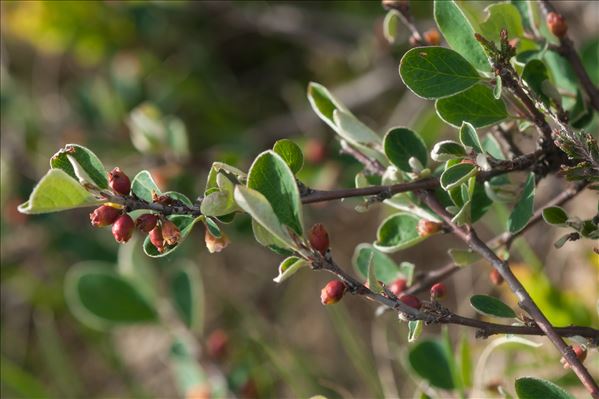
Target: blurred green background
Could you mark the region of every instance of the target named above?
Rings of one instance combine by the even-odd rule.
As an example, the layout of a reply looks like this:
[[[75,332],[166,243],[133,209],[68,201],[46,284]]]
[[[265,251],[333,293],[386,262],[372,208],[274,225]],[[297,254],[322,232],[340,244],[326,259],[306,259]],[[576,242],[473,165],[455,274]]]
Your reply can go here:
[[[383,11],[378,1],[192,1],[186,2],[130,1],[3,1],[1,51],[1,281],[2,397],[209,397],[209,392],[241,397],[374,397],[411,396],[421,384],[405,364],[407,328],[390,315],[375,317],[373,305],[358,298],[347,298],[339,305],[322,308],[318,295],[328,276],[304,271],[281,286],[272,283],[280,257],[254,243],[248,218],[242,217],[224,228],[233,243],[221,254],[208,255],[200,228],[172,258],[140,261],[153,277],[160,296],[167,296],[166,279],[173,268],[191,264],[203,286],[201,324],[189,332],[166,312],[160,325],[125,326],[103,331],[84,325],[69,310],[63,292],[64,277],[71,266],[83,261],[102,261],[115,268],[118,256],[126,256],[108,232],[90,228],[87,210],[40,216],[24,216],[15,207],[26,200],[36,181],[47,171],[49,157],[68,142],[89,146],[110,169],[118,165],[131,177],[141,169],[150,169],[161,188],[180,191],[193,198],[202,192],[211,162],[224,161],[246,170],[254,156],[285,136],[303,147],[307,163],[300,176],[310,186],[321,188],[350,186],[360,165],[340,152],[332,133],[309,109],[305,94],[308,81],[317,81],[332,89],[363,121],[382,134],[392,125],[405,125],[421,132],[428,143],[455,133],[435,116],[433,105],[406,92],[397,73],[397,63],[408,46],[406,32],[400,32],[398,43],[390,47],[382,35]],[[596,325],[599,263],[588,242],[571,243],[558,252],[551,245],[558,235],[542,226],[531,230],[516,246],[513,265],[554,323]],[[329,227],[335,257],[348,268],[355,245],[373,240],[377,225],[387,211],[378,206],[363,215],[355,212],[350,202],[308,207],[307,222],[322,222]],[[563,385],[576,384],[569,373],[539,367],[557,363],[557,354],[546,344],[540,349],[499,349],[481,377],[482,384],[508,384],[524,372],[560,380]],[[182,392],[180,368],[168,354],[173,330],[197,344],[196,371],[203,381],[194,392]],[[458,273],[449,284],[451,291],[498,294],[513,305],[513,296],[488,283],[489,265],[481,264]],[[458,242],[442,237],[393,257],[414,262],[421,272],[447,263],[446,249]],[[562,5],[579,45],[598,35],[592,2],[568,2]],[[177,130],[175,141],[146,144],[135,131],[145,119]],[[472,331],[450,328],[451,342],[469,341],[474,365],[487,342],[475,340]],[[596,197],[586,192],[568,207],[584,218],[596,213]],[[414,12],[422,31],[434,26],[430,2],[416,2]],[[485,238],[497,232],[505,212],[499,209],[480,223]],[[549,178],[539,186],[539,204],[561,190],[561,181]],[[465,296],[450,295],[446,305],[465,315],[474,316]],[[228,338],[226,354],[214,353],[215,343],[225,334]],[[472,13],[481,15],[488,2],[467,2]],[[588,362],[596,374],[599,370],[596,351]],[[425,335],[439,334],[439,327],[425,327]]]

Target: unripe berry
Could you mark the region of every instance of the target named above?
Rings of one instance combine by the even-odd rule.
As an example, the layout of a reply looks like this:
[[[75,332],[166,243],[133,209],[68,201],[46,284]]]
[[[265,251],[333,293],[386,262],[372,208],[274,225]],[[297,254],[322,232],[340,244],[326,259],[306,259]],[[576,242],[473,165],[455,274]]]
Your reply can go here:
[[[430,292],[431,297],[436,299],[439,298],[443,298],[446,294],[446,286],[442,283],[436,283],[431,287]]]
[[[221,329],[217,329],[211,333],[207,340],[206,344],[207,354],[212,358],[216,360],[222,359],[226,354],[228,350],[229,336],[225,331]]]
[[[560,38],[564,36],[567,32],[568,27],[563,16],[555,12],[550,12],[547,16],[546,21],[549,29],[555,36]]]
[[[149,214],[144,214],[138,217],[135,222],[137,228],[141,231],[145,233],[149,233],[150,231],[154,229],[158,221],[158,216],[154,214],[148,213]]]
[[[398,278],[389,285],[388,288],[394,295],[399,297],[405,289],[407,286],[407,280],[403,278]]]
[[[325,228],[322,224],[319,223],[312,226],[308,236],[310,244],[312,247],[323,255],[325,255],[329,247],[329,238],[328,233]]]
[[[129,195],[131,187],[131,183],[129,177],[122,171],[116,166],[109,174],[109,184],[112,190],[117,193],[124,195]]]
[[[489,277],[491,281],[494,285],[498,286],[502,284],[504,280],[501,274],[495,269],[493,269],[490,274]]]
[[[115,222],[112,227],[112,233],[116,241],[120,243],[126,243],[132,236],[135,224],[132,218],[126,214],[122,214]]]
[[[424,219],[420,219],[418,223],[417,230],[420,237],[425,237],[438,232],[441,230],[442,225],[443,224]]]
[[[107,205],[102,205],[94,210],[90,215],[91,224],[95,227],[103,227],[108,226],[114,223],[122,213],[121,210],[112,207]]]
[[[441,37],[439,32],[436,29],[432,28],[423,33],[424,40],[429,44],[433,46],[435,46],[439,45],[441,41]]]
[[[579,345],[573,345],[572,348],[576,356],[582,364],[586,358],[587,354],[587,350],[583,347]],[[566,359],[563,356],[560,360],[560,362],[563,366],[565,369],[570,368],[570,366]]]
[[[174,245],[178,243],[181,237],[179,228],[171,221],[167,219],[162,221],[162,237],[164,241],[167,245]]]
[[[420,309],[421,307],[421,303],[419,299],[416,296],[407,294],[398,298],[399,300],[408,306],[415,309]]]
[[[347,288],[345,284],[339,280],[330,280],[327,284],[321,291],[321,301],[323,305],[335,304],[341,300]]]
[[[205,236],[205,242],[206,246],[210,253],[216,253],[220,252],[227,247],[230,242],[229,238],[225,234],[221,232],[221,236],[219,239],[211,234],[208,229],[206,229]]]
[[[149,233],[149,238],[151,243],[155,246],[159,253],[165,252],[164,251],[164,242],[162,233],[162,229],[160,225],[156,225]]]

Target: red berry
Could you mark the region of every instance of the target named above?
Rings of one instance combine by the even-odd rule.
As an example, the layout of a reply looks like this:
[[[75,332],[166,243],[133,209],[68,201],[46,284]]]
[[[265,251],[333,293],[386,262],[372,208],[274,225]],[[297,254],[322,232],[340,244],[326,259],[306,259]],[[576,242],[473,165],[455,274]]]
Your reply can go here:
[[[112,227],[112,233],[116,241],[120,243],[126,243],[132,236],[135,224],[132,218],[126,214],[122,214],[115,222]]]
[[[131,183],[129,177],[122,171],[116,166],[109,174],[109,184],[112,190],[117,193],[124,195],[129,195],[131,187]]]
[[[329,238],[328,233],[325,228],[322,224],[319,223],[312,226],[308,236],[310,244],[312,247],[323,255],[325,255],[329,247]]]
[[[152,229],[154,229],[158,221],[158,217],[157,215],[148,213],[149,214],[144,214],[138,217],[135,222],[136,223],[136,227],[141,231],[145,233],[149,233]]]
[[[417,227],[418,233],[420,237],[425,237],[438,232],[441,230],[442,225],[443,224],[424,219],[420,219]]]
[[[314,138],[310,138],[305,145],[304,150],[306,160],[311,163],[316,164],[321,163],[325,159],[326,155],[326,148],[324,143],[319,139]]]
[[[211,234],[208,229],[206,229],[205,236],[205,242],[206,246],[210,253],[216,253],[220,252],[227,247],[230,242],[229,238],[225,234],[221,232],[221,236],[219,239]]]
[[[423,33],[424,40],[429,44],[433,46],[435,46],[439,45],[441,41],[441,37],[439,32],[436,29],[432,28]]]
[[[420,309],[421,307],[421,303],[419,299],[416,296],[407,294],[398,298],[399,300],[408,306],[415,309]]]
[[[226,354],[228,350],[229,336],[225,331],[221,329],[217,329],[210,334],[207,340],[206,345],[207,352],[210,357],[214,359],[219,360],[223,358]]]
[[[408,281],[403,278],[398,278],[389,285],[388,288],[395,296],[400,296],[407,286],[407,282]]]
[[[445,296],[446,294],[446,286],[442,283],[437,283],[432,286],[430,290],[430,294],[432,298],[441,298]]]
[[[149,235],[150,241],[157,249],[159,253],[165,252],[164,251],[164,243],[161,226],[157,224],[155,228],[150,231]]]
[[[577,358],[583,363],[586,358],[587,354],[587,350],[583,347],[579,345],[573,345],[572,348]],[[570,368],[569,364],[563,356],[560,360],[560,362],[563,366],[565,369]]]
[[[108,226],[114,223],[122,213],[121,210],[112,207],[107,205],[102,205],[94,210],[90,215],[91,224],[95,227],[103,227]]]
[[[179,228],[171,221],[167,219],[162,221],[162,237],[164,241],[167,245],[174,245],[178,243],[181,237]]]
[[[495,269],[493,269],[490,274],[489,277],[491,281],[494,285],[498,286],[502,284],[504,280],[501,274]]]
[[[546,21],[550,31],[556,36],[562,38],[567,32],[568,26],[563,16],[555,12],[550,12],[547,16]]]
[[[321,301],[323,305],[335,304],[341,300],[346,290],[346,284],[339,280],[330,280],[327,284],[321,291]]]

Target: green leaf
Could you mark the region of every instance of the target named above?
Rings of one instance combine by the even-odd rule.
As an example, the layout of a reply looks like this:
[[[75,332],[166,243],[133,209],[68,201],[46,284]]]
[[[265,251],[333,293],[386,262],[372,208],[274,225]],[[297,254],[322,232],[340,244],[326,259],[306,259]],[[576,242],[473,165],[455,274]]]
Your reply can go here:
[[[95,328],[105,328],[113,325],[156,321],[157,317],[156,309],[136,287],[131,282],[112,271],[112,265],[96,262],[85,262],[72,267],[67,274],[65,282],[65,297],[72,312],[84,323]]]
[[[240,170],[232,166],[225,163],[219,162],[214,162],[209,172],[205,189],[205,195],[209,193],[211,189],[218,188],[217,180],[217,176],[220,174],[227,176],[230,181],[238,182],[236,183],[241,184],[245,184],[247,180],[247,174]]]
[[[543,209],[542,214],[543,219],[549,224],[556,225],[564,225],[568,219],[568,216],[564,209],[558,206],[554,206]]]
[[[408,342],[410,343],[416,341],[419,336],[420,336],[423,329],[423,321],[421,320],[412,320],[408,322]]]
[[[495,84],[493,90],[493,97],[498,100],[501,98],[502,90],[502,81],[500,76],[496,76]]]
[[[459,359],[459,373],[463,382],[465,388],[471,388],[472,386],[473,366],[469,341],[466,336],[462,336],[462,339],[460,340]]]
[[[489,87],[481,85],[475,85],[467,90],[453,96],[437,100],[435,105],[438,115],[446,122],[456,127],[460,127],[463,122],[468,122],[477,128],[494,124],[504,119],[508,116],[507,110],[505,104],[502,99],[498,100],[494,98],[493,91]]]
[[[181,397],[193,397],[193,390],[199,387],[207,386],[208,380],[206,374],[196,359],[193,350],[189,347],[185,340],[177,338],[172,344],[168,358],[175,378],[174,378]]]
[[[149,171],[143,170],[136,175],[132,181],[131,186],[131,190],[133,194],[142,199],[151,203],[152,201],[152,193],[159,194],[160,196],[161,192],[153,179]]]
[[[536,58],[527,62],[522,73],[522,78],[537,96],[543,101],[547,107],[550,103],[550,99],[543,89],[544,82],[549,82],[549,77],[547,69],[544,63]]]
[[[478,153],[484,153],[479,138],[475,129],[471,124],[467,122],[463,122],[460,128],[459,135],[460,142],[465,146],[474,149]]]
[[[61,169],[75,179],[78,178],[77,174],[72,162],[76,162],[81,169],[90,177],[90,182],[102,189],[108,189],[108,183],[107,172],[99,158],[91,151],[85,147],[75,144],[68,144],[51,157],[50,164],[51,168],[56,168]],[[71,160],[68,159],[70,155]]]
[[[450,363],[447,357],[447,354],[441,343],[437,341],[426,340],[420,342],[413,347],[408,354],[408,359],[410,364],[413,369],[419,376],[428,381],[431,385],[442,389],[451,390],[455,388],[454,382],[450,368]]]
[[[440,183],[444,190],[448,191],[459,186],[477,173],[478,169],[475,165],[468,163],[460,163],[450,167],[444,171],[440,178]]]
[[[522,23],[525,29],[532,32],[533,30],[533,24],[530,7],[532,3],[528,0],[512,0],[509,2],[516,7],[519,12],[521,17]]]
[[[387,132],[384,138],[384,151],[390,161],[400,169],[406,172],[412,172],[412,168],[408,162],[411,157],[415,158],[425,167],[427,163],[428,153],[425,143],[419,135],[411,130],[406,128],[393,128]]]
[[[410,90],[420,97],[428,99],[435,99],[450,96],[463,91],[477,83],[481,78],[472,65],[458,53],[450,49],[439,47],[416,47],[405,53],[400,62],[399,72],[403,81]]]
[[[367,148],[371,148],[375,147],[381,143],[381,139],[377,134],[348,111],[336,109],[333,114],[333,118],[336,124],[336,132],[344,139],[350,143],[356,145],[363,146]]]
[[[434,14],[435,20],[440,30],[448,44],[455,50],[468,60],[477,70],[490,73],[491,67],[482,47],[474,37],[474,30],[469,21],[455,1],[441,0],[435,0],[434,5]]]
[[[252,217],[254,221],[286,247],[296,247],[289,233],[280,222],[271,205],[263,194],[257,191],[238,184],[235,189],[234,196],[237,203],[242,209]],[[257,238],[258,242],[264,245],[270,245],[273,243],[267,243]],[[254,230],[255,235],[256,237],[256,230]]]
[[[599,38],[595,37],[583,45],[580,53],[583,64],[590,77],[592,81],[595,86],[599,85],[599,60],[597,56],[599,53]]]
[[[397,35],[398,31],[399,19],[399,13],[395,10],[389,10],[385,16],[383,23],[383,32],[384,36],[387,40],[391,44],[395,42]]]
[[[36,214],[62,211],[75,208],[96,206],[105,201],[98,200],[87,191],[74,179],[61,169],[50,169],[45,176],[41,179],[33,190],[28,201],[18,206],[19,212],[27,214]]]
[[[293,173],[295,174],[300,171],[303,165],[304,161],[303,155],[301,150],[299,146],[292,141],[288,139],[281,139],[276,142],[273,147],[273,151],[279,155],[287,164]]]
[[[305,259],[294,256],[290,256],[285,259],[279,266],[278,271],[278,276],[273,279],[273,282],[280,283],[286,280],[294,274],[303,267],[305,267],[309,265]]]
[[[222,233],[217,223],[211,218],[210,217],[206,217],[203,221],[206,228],[209,230],[210,234],[216,238],[220,238],[222,237]]]
[[[420,237],[417,230],[417,226],[419,219],[418,217],[407,213],[397,213],[386,218],[379,227],[377,233],[377,240],[374,244],[375,248],[385,253],[392,253],[412,246],[424,240],[427,237]]]
[[[236,211],[239,209],[233,198],[233,191],[222,191],[215,191],[205,196],[202,201],[200,208],[203,215],[217,217],[226,215]]]
[[[187,238],[196,223],[204,220],[206,216],[202,215],[196,218],[185,215],[174,215],[167,218],[170,220],[180,229],[180,240],[175,246],[165,246],[164,252],[160,253],[150,241],[149,236],[146,236],[143,245],[144,251],[148,256],[156,258],[166,256],[170,254],[181,246],[183,241]]]
[[[396,263],[387,255],[376,249],[370,244],[363,243],[358,245],[355,249],[352,259],[352,262],[355,269],[365,280],[368,275],[368,267],[370,258],[372,257],[376,275],[378,279],[386,284],[390,283],[399,277],[400,273],[400,269]]]
[[[447,161],[451,159],[457,159],[465,157],[467,155],[465,150],[463,146],[459,143],[451,140],[439,141],[441,142],[436,143],[431,152],[431,158],[438,162],[443,162]]]
[[[310,105],[316,114],[334,130],[337,131],[336,123],[333,118],[334,111],[338,109],[344,111],[349,112],[349,110],[329,92],[327,88],[318,83],[310,82],[308,86],[308,90],[307,94]]]
[[[193,331],[200,331],[202,326],[203,318],[203,288],[200,273],[198,273],[197,266],[190,262],[184,262],[171,271],[169,283],[170,295],[176,309],[185,325]]]
[[[513,234],[523,229],[533,215],[533,210],[535,191],[535,180],[534,173],[530,173],[527,179],[521,196],[509,217],[507,224],[508,231]]]
[[[546,399],[575,399],[570,394],[560,387],[549,381],[532,377],[524,377],[516,379],[515,388],[519,399],[537,399],[541,398]]]
[[[302,206],[298,188],[293,174],[283,159],[271,150],[262,153],[255,159],[248,173],[248,188],[255,190],[263,195],[270,204],[279,221],[283,224],[291,228],[296,233],[301,236],[303,232],[302,210]]]
[[[522,22],[522,19],[518,10],[514,5],[507,3],[496,3],[498,4],[493,4],[486,8],[486,10],[489,14],[485,21],[480,24],[481,33],[489,40],[499,42],[500,38],[499,36],[500,32],[503,28],[506,28],[510,38],[522,37],[524,33]]]
[[[370,290],[375,293],[380,293],[384,290],[378,279],[376,273],[376,268],[373,260],[374,254],[371,254],[368,263],[367,284]]]
[[[458,266],[467,266],[476,262],[481,259],[481,256],[477,253],[471,250],[453,249],[448,249],[448,253],[452,259],[453,262]]]
[[[470,302],[473,308],[478,312],[484,315],[505,318],[515,318],[516,316],[515,312],[507,305],[497,298],[485,295],[475,295],[470,297]]]

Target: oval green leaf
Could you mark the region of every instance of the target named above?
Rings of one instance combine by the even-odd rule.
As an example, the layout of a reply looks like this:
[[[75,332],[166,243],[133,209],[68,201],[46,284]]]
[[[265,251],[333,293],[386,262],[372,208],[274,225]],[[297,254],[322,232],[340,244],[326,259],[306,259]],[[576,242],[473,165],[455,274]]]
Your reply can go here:
[[[377,278],[381,281],[387,284],[391,283],[401,275],[399,266],[387,255],[373,247],[371,244],[364,243],[359,245],[355,248],[352,260],[353,265],[357,273],[361,275],[365,280],[368,276],[368,266],[370,258],[372,257]]]
[[[315,82],[310,82],[308,86],[307,96],[310,104],[315,113],[326,123],[335,130],[337,130],[336,124],[333,118],[333,114],[336,109],[339,109],[345,111],[349,111],[344,105],[331,94],[327,88],[320,84]]]
[[[497,298],[485,295],[475,295],[470,298],[470,302],[473,308],[478,312],[484,315],[488,316],[492,316],[504,318],[515,318],[516,316],[515,312],[507,305]]]
[[[515,388],[519,399],[537,399],[541,398],[546,399],[575,399],[563,389],[550,381],[532,377],[524,377],[516,379]]]
[[[65,295],[68,304],[73,313],[84,323],[96,328],[105,328],[116,324],[149,322],[157,320],[157,313],[154,307],[131,282],[112,271],[112,265],[92,262],[75,265],[69,270],[65,282]]]
[[[420,237],[417,230],[418,222],[420,218],[411,214],[405,213],[397,213],[384,220],[377,231],[377,240],[374,244],[375,248],[385,253],[392,253],[412,246],[424,240],[426,237]]]
[[[302,211],[302,206],[298,188],[293,173],[282,158],[271,150],[262,153],[255,159],[248,173],[248,188],[252,189],[262,194],[267,200],[281,223],[291,228],[296,233],[301,236],[303,232]]]
[[[172,269],[169,282],[170,296],[172,301],[183,322],[193,331],[198,331],[201,329],[203,316],[203,289],[200,275],[195,264],[189,262],[185,262],[173,270]]]
[[[535,188],[535,178],[534,173],[530,173],[527,179],[521,196],[511,213],[507,223],[508,231],[513,234],[523,229],[533,215]]]
[[[458,53],[450,49],[439,47],[417,47],[408,51],[402,58],[400,62],[399,72],[403,81],[410,90],[420,97],[428,99],[435,99],[450,96],[463,91],[477,83],[481,78],[472,65]]]
[[[160,195],[161,191],[160,190],[153,179],[149,171],[143,170],[136,175],[132,181],[131,188],[132,193],[138,197],[148,202],[152,202],[153,193]]]
[[[51,157],[50,164],[51,168],[57,169],[61,169],[76,180],[77,175],[71,162],[68,158],[69,155],[87,175],[96,186],[102,189],[108,189],[108,184],[107,171],[98,157],[90,150],[85,147],[75,144],[68,144]]]
[[[558,206],[554,206],[543,209],[542,214],[543,219],[549,224],[556,225],[564,225],[567,220],[568,220],[568,216],[564,209]]]
[[[475,129],[471,124],[467,122],[463,122],[460,128],[459,135],[460,142],[465,146],[473,149],[477,153],[484,153],[479,138]]]
[[[502,99],[495,99],[492,89],[484,85],[477,84],[465,91],[450,97],[444,98],[437,100],[435,105],[438,115],[446,122],[456,127],[460,127],[463,122],[469,122],[476,128],[490,125],[505,119],[508,115],[505,104]]]
[[[480,24],[480,28],[481,32],[487,39],[495,42],[499,42],[501,29],[506,28],[510,38],[523,37],[524,31],[521,16],[517,7],[509,3],[496,3],[498,4],[493,4],[486,8],[486,10],[489,14],[485,21]]]
[[[447,43],[479,71],[490,72],[491,67],[482,46],[476,40],[474,36],[474,30],[468,19],[454,0],[435,0],[434,5],[434,17],[437,24]]]
[[[451,140],[439,141],[441,142],[436,143],[431,152],[431,158],[438,162],[443,162],[447,161],[451,159],[457,159],[465,157],[467,155],[463,145],[457,142]]]
[[[304,267],[308,266],[308,262],[304,259],[300,258],[296,256],[290,256],[285,259],[279,266],[278,271],[278,276],[273,279],[273,282],[280,283],[286,280],[294,274],[300,269]]]
[[[38,183],[33,190],[28,201],[18,206],[18,211],[25,214],[38,214],[62,211],[75,208],[95,206],[100,204],[104,201],[98,199],[93,196],[81,186],[81,184],[61,169],[50,169],[47,173]]]
[[[450,363],[446,351],[441,343],[437,341],[426,340],[415,345],[410,351],[408,355],[408,360],[412,368],[419,376],[428,381],[431,385],[442,389],[451,390],[455,388],[454,381],[451,370]]]
[[[450,167],[443,172],[440,179],[440,183],[444,190],[451,190],[459,186],[477,173],[478,168],[474,165],[469,163],[460,163]]]
[[[422,138],[416,133],[409,129],[408,128],[393,128],[386,133],[384,140],[384,150],[390,162],[405,172],[412,172],[412,168],[409,163],[411,157],[416,158],[425,168],[427,163],[428,153],[426,146]]]
[[[273,147],[274,152],[281,156],[286,163],[294,174],[300,171],[303,166],[304,158],[302,152],[300,148],[297,144],[292,141],[288,139],[281,139],[276,142]]]

